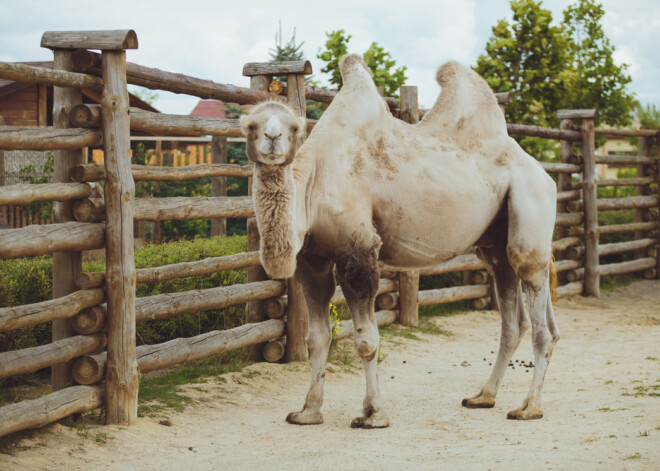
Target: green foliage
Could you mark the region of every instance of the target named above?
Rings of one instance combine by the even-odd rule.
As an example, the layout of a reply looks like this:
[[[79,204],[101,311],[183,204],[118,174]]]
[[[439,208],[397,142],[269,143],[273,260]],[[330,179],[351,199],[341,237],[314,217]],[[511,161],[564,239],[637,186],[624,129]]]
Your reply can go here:
[[[291,39],[285,44],[282,43],[282,31],[281,20],[279,23],[279,29],[275,36],[275,48],[269,49],[269,54],[272,62],[295,61],[304,60],[304,54],[301,49],[304,44],[304,41],[296,45],[296,29],[294,28]]]
[[[555,127],[560,124],[554,114],[559,109],[598,109],[600,116],[599,120],[616,126],[630,123],[630,114],[636,104],[633,94],[626,89],[632,79],[626,73],[627,65],[616,66],[612,57],[614,48],[603,32],[600,22],[604,12],[601,6],[592,0],[578,0],[564,11],[564,25],[552,26],[552,12],[541,7],[542,2],[531,0],[516,0],[510,2],[513,13],[512,24],[502,19],[493,28],[493,34],[486,44],[486,51],[478,59],[474,68],[489,84],[495,92],[513,92],[513,102],[506,105],[506,117],[509,122]],[[522,138],[518,140],[529,153],[538,157],[547,157],[557,152],[557,144],[536,138]]]
[[[0,307],[13,306],[36,303],[52,298],[52,255],[40,257],[0,260]],[[212,330],[223,330],[244,324],[244,307],[240,305],[223,309],[183,315],[161,320],[139,323],[137,327],[138,344],[149,343],[160,343],[179,337],[188,337]],[[151,245],[135,250],[135,264],[138,269],[245,252],[247,248],[246,238],[242,236],[220,237],[209,239],[196,239],[192,241],[181,241],[158,245]],[[244,283],[246,279],[246,270],[230,270],[203,276],[192,277],[150,284],[138,283],[136,291],[138,298],[162,293],[202,289]],[[0,333],[0,351],[11,351],[51,343],[50,322],[36,326]],[[83,263],[83,271],[105,271],[105,265],[101,260]],[[0,380],[0,386],[30,380],[23,375]]]
[[[31,174],[36,175],[41,174],[41,176],[21,176],[19,180],[23,183],[38,184],[51,182],[54,169],[54,155],[51,150],[47,154],[46,160],[38,169],[32,164],[27,165],[19,168],[19,173],[24,174]],[[52,202],[34,202],[25,205],[25,210],[30,215],[34,215],[38,214],[42,219],[50,218],[52,214]]]
[[[152,90],[145,88],[140,87],[138,88],[132,88],[130,93],[137,97],[144,102],[152,106],[157,101],[159,97],[158,93]]]
[[[396,68],[396,61],[390,57],[392,55],[374,41],[369,48],[363,55],[366,64],[371,71],[376,85],[383,87],[385,96],[398,98],[397,91],[405,82],[407,78],[405,74],[406,66]],[[339,89],[343,84],[339,65],[342,57],[347,54],[351,35],[346,35],[344,30],[340,29],[326,34],[327,38],[324,51],[320,51],[317,57],[327,63],[320,71],[330,74],[329,83]]]
[[[660,109],[657,108],[655,104],[648,104],[644,107],[638,104],[637,111],[637,117],[642,127],[655,128],[660,127]]]
[[[342,327],[342,321],[340,315],[337,310],[337,307],[333,304],[331,302],[329,306],[330,320],[332,334],[332,338],[335,338],[337,334],[338,334]]]

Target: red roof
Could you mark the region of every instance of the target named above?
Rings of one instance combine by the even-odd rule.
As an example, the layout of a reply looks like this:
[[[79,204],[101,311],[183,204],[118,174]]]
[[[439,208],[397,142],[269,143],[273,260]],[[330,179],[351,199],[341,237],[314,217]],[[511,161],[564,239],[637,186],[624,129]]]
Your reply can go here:
[[[200,100],[190,114],[192,116],[204,117],[219,118],[224,118],[228,119],[233,118],[233,115],[229,116],[227,106],[224,102],[216,100]]]

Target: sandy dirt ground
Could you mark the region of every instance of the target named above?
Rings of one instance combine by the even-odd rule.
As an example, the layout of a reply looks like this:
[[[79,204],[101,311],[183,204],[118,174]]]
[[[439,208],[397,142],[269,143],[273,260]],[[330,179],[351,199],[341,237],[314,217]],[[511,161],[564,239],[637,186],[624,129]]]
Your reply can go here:
[[[323,425],[301,427],[284,423],[287,412],[300,409],[309,384],[309,364],[256,364],[239,373],[186,388],[198,401],[181,413],[168,413],[172,426],[159,425],[159,418],[141,418],[134,427],[90,426],[83,437],[78,430],[54,424],[19,442],[11,455],[0,454],[0,470],[184,470],[366,469],[375,470],[477,469],[481,470],[660,469],[660,281],[643,281],[604,295],[598,301],[578,297],[557,301],[556,311],[562,337],[555,350],[545,383],[543,419],[526,422],[506,420],[506,412],[519,406],[530,385],[532,370],[519,365],[533,359],[529,333],[514,356],[514,368],[509,367],[493,409],[471,410],[460,407],[462,397],[475,394],[490,372],[489,362],[494,361],[499,337],[499,315],[495,312],[470,312],[447,317],[432,318],[432,322],[452,335],[417,334],[418,340],[402,337],[400,327],[383,331],[383,360],[380,366],[380,382],[392,424],[388,429],[372,430],[350,429],[350,419],[360,413],[365,383],[358,361],[353,368],[335,360],[327,375]],[[99,434],[107,434],[105,445],[95,442]]]

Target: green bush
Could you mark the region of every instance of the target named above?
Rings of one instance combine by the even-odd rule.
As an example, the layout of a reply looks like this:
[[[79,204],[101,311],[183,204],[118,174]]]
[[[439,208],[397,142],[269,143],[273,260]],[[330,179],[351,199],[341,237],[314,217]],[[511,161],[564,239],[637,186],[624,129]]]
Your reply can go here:
[[[52,299],[52,256],[4,260],[0,261],[0,307],[29,304]],[[140,323],[137,328],[138,343],[160,343],[179,337],[193,336],[210,330],[231,328],[244,323],[244,306],[233,306],[226,309],[176,316],[169,319]],[[136,250],[135,263],[137,268],[146,268],[238,253],[246,251],[246,239],[243,235],[173,242],[161,245],[152,245]],[[137,297],[148,296],[163,293],[201,289],[242,283],[246,281],[246,270],[232,270],[203,276],[192,277],[151,284],[138,284],[136,291]],[[50,322],[36,326],[0,333],[0,351],[10,351],[49,343],[51,336]],[[88,271],[105,271],[104,261],[84,262],[83,270]]]

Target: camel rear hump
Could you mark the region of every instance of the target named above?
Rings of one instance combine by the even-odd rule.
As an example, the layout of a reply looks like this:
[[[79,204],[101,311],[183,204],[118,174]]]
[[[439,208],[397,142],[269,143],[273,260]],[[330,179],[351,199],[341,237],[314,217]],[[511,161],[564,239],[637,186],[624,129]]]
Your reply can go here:
[[[500,137],[504,138],[508,137],[505,119],[497,103],[496,97],[484,79],[471,69],[452,60],[440,66],[436,74],[436,80],[442,88],[441,93],[432,109],[423,120],[433,127],[437,125],[456,140],[458,144],[463,146],[472,144],[482,140],[488,140]]]

